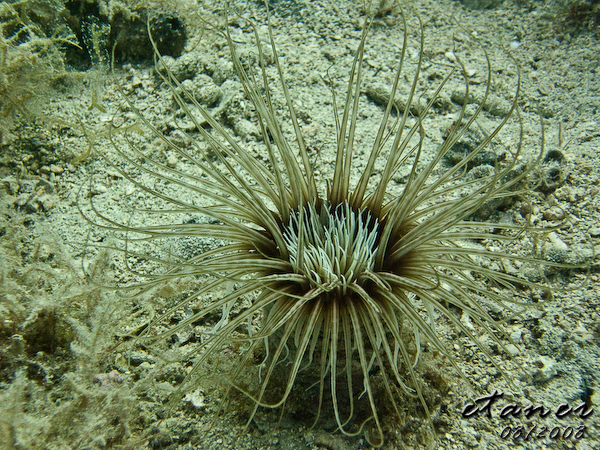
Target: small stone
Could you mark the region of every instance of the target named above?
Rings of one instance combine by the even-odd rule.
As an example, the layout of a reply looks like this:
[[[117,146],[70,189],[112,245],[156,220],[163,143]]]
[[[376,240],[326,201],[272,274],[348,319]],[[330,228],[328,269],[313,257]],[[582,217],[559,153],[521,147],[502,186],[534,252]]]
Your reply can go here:
[[[175,168],[178,162],[178,158],[174,155],[170,155],[167,159],[166,164],[169,168]]]
[[[562,251],[568,251],[569,249],[568,245],[560,238],[556,232],[551,232],[548,236],[548,238],[552,246],[555,250]]]
[[[64,170],[62,167],[52,164],[50,167],[50,171],[55,174],[57,175],[62,174]]]
[[[181,148],[189,146],[191,142],[190,138],[182,131],[178,129],[171,131],[170,137],[172,142],[176,145]]]
[[[196,408],[202,408],[206,406],[204,394],[203,396],[202,392],[198,389],[196,389],[196,390],[190,393],[186,394],[185,398],[184,399],[189,402]]]
[[[600,237],[600,227],[594,227],[589,230],[589,232],[590,236],[595,238]]]
[[[544,219],[548,221],[559,221],[564,219],[565,217],[565,213],[563,209],[557,206],[552,206],[544,211]]]
[[[557,375],[557,371],[556,366],[557,362],[553,358],[546,356],[540,356],[536,364],[539,368],[534,375],[534,382],[539,383],[543,383],[552,379]]]
[[[512,332],[510,335],[512,342],[517,343],[521,341],[522,335],[522,331],[520,330],[519,330]]]
[[[94,187],[91,192],[92,195],[97,195],[102,194],[107,192],[107,187],[101,184],[99,184]]]
[[[548,236],[548,241],[544,245],[544,254],[546,258],[550,261],[558,263],[564,263],[568,262],[571,255],[568,245],[560,238],[556,232],[551,232]]]
[[[532,207],[530,203],[524,203],[521,205],[520,212],[521,216],[524,218],[530,215],[533,211]]]
[[[457,61],[456,57],[454,53],[450,51],[446,51],[445,54],[446,58],[452,62],[456,62]]]
[[[506,349],[513,357],[519,355],[520,353],[520,351],[518,347],[512,344],[507,344],[506,347]]]
[[[259,136],[258,130],[253,123],[245,119],[239,119],[234,125],[234,130],[237,135],[241,137],[243,141],[248,141],[252,138],[258,138]]]
[[[37,199],[42,208],[43,211],[48,211],[53,208],[56,204],[56,200],[55,196],[47,194],[43,194]]]

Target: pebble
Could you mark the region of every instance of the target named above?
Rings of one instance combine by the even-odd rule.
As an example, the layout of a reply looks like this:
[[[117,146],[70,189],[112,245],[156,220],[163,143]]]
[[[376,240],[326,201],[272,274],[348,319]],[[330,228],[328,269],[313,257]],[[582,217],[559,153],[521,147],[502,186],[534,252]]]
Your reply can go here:
[[[552,206],[544,211],[544,219],[548,221],[559,221],[564,219],[565,217],[565,213],[563,209],[557,206]]]
[[[539,383],[543,383],[552,379],[557,375],[557,370],[556,366],[557,362],[553,358],[546,356],[540,356],[537,363],[538,367],[540,365],[542,366],[535,372],[534,377],[534,382]]]
[[[512,332],[510,335],[511,340],[515,343],[519,343],[521,341],[522,335],[522,331],[520,330],[519,330]]]
[[[185,401],[187,401],[191,403],[195,408],[202,408],[206,407],[205,398],[202,392],[198,389],[196,389],[196,390],[190,393],[186,394],[185,399]]]
[[[518,347],[512,344],[506,344],[506,349],[513,357],[516,356],[520,354],[520,351]]]
[[[107,192],[107,187],[101,184],[97,184],[91,191],[91,194],[94,195],[102,194]]]
[[[55,174],[58,175],[63,173],[64,171],[65,170],[61,167],[54,164],[53,163],[50,167],[50,171]]]
[[[600,237],[600,227],[594,227],[589,230],[589,232],[590,236],[595,238]]]
[[[170,155],[167,159],[166,164],[169,168],[175,168],[178,162],[178,158],[174,155]]]
[[[560,238],[556,232],[551,232],[548,236],[548,238],[554,249],[560,251],[568,251],[569,248],[567,244]]]

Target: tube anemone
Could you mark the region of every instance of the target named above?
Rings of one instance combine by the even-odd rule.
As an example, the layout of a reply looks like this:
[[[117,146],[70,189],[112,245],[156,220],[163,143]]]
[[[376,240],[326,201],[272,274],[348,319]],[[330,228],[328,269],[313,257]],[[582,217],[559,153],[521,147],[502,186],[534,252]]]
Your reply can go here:
[[[370,149],[358,156],[354,154],[360,107],[364,102],[365,51],[372,24],[367,20],[349,70],[347,89],[339,106],[332,86],[335,126],[335,151],[332,177],[325,182],[314,175],[315,158],[308,150],[270,23],[264,36],[251,21],[242,40],[252,36],[257,62],[242,60],[228,25],[219,26],[205,18],[207,31],[223,41],[245,99],[251,103],[254,123],[259,131],[258,156],[250,151],[175,75],[168,61],[156,53],[157,72],[170,90],[179,113],[190,125],[183,131],[189,146],[161,132],[125,93],[123,98],[139,123],[181,162],[175,168],[132,135],[110,128],[114,152],[99,157],[155,206],[133,208],[129,220],[120,221],[91,202],[80,201],[81,212],[94,224],[115,234],[129,272],[146,280],[134,285],[143,289],[158,288],[182,279],[194,279],[198,284],[193,293],[149,320],[132,342],[147,345],[164,339],[215,314],[222,318],[205,332],[191,354],[194,363],[172,402],[202,382],[203,365],[233,342],[240,342],[241,355],[235,369],[226,375],[226,384],[243,392],[254,402],[248,424],[260,408],[284,407],[303,373],[312,381],[306,395],[316,395],[315,425],[325,409],[332,412],[337,430],[351,437],[365,432],[371,445],[382,446],[385,434],[380,409],[392,410],[401,418],[406,399],[413,399],[431,417],[417,370],[425,342],[461,373],[448,342],[436,331],[436,323],[443,319],[472,342],[488,360],[503,372],[488,348],[454,311],[467,315],[480,331],[503,348],[510,341],[500,322],[492,318],[483,299],[515,316],[527,304],[505,293],[523,289],[547,288],[514,271],[504,270],[505,265],[562,266],[528,254],[513,253],[504,245],[540,231],[527,224],[504,224],[473,219],[481,208],[503,199],[528,195],[541,152],[530,164],[522,164],[522,132],[513,148],[503,147],[507,157],[479,177],[468,173],[478,155],[488,150],[510,119],[519,124],[519,72],[507,111],[492,129],[479,134],[480,140],[452,165],[446,165],[447,154],[480,125],[491,94],[492,65],[485,49],[470,41],[484,56],[484,77],[475,102],[469,72],[458,56],[453,66],[443,65],[444,76],[420,94],[424,64],[424,32],[418,15],[397,5],[398,22],[404,36]],[[459,82],[462,86],[462,103],[434,153],[427,146],[427,120],[435,113],[443,92]],[[197,246],[191,255],[172,250],[185,239]],[[248,380],[248,369],[258,357],[258,373]],[[225,9],[221,22],[227,25],[234,14]],[[410,62],[407,53],[411,45],[419,51]],[[496,248],[490,250],[473,242],[493,242]],[[176,313],[188,310],[184,317],[169,323]],[[397,101],[403,83],[404,100]],[[403,173],[400,187],[394,180]]]

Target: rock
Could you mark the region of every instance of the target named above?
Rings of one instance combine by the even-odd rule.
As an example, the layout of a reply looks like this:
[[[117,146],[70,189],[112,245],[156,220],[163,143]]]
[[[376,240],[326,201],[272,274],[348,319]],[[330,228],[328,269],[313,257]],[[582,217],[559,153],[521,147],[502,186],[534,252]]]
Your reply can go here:
[[[600,237],[600,227],[592,227],[589,231],[590,236],[596,238]]]
[[[556,369],[557,362],[553,358],[546,356],[540,356],[536,363],[535,363],[538,368],[534,375],[534,383],[543,383],[549,381],[557,375],[557,367]]]
[[[560,221],[564,219],[565,217],[565,211],[561,208],[557,206],[552,206],[544,211],[543,213],[544,217],[545,220],[550,221]]]

